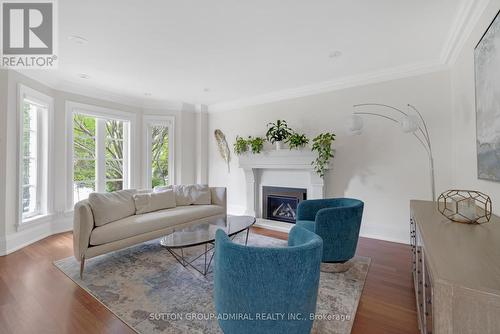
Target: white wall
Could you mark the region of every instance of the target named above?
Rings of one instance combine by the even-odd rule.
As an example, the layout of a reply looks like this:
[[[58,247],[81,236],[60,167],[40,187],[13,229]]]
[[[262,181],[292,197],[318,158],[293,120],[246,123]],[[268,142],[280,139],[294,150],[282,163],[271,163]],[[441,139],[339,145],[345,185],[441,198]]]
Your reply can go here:
[[[67,156],[65,131],[66,127],[65,107],[66,101],[76,102],[133,113],[137,115],[136,134],[136,140],[134,144],[137,150],[136,159],[142,159],[142,114],[148,114],[171,115],[175,117],[176,130],[175,139],[176,144],[175,153],[175,174],[180,176],[174,180],[178,183],[191,183],[195,182],[196,151],[195,140],[190,137],[195,131],[196,127],[194,106],[185,104],[178,110],[168,110],[160,108],[150,109],[132,106],[62,91],[54,90],[15,71],[0,70],[0,214],[0,255],[10,252],[53,233],[57,233],[72,228],[72,211],[68,212],[66,191],[67,173],[66,166]],[[16,227],[19,217],[17,199],[15,195],[18,177],[17,158],[17,140],[18,136],[17,113],[17,94],[18,84],[22,84],[54,98],[54,144],[53,179],[55,191],[48,196],[53,196],[54,207],[51,217],[45,221],[28,226]],[[142,177],[145,171],[140,161],[136,161],[136,183],[132,187],[143,188],[147,187]],[[191,168],[182,168],[182,166],[194,166]]]
[[[228,206],[238,212],[245,204],[245,182],[243,171],[237,167],[237,157],[233,155],[229,174],[218,152],[213,133],[215,129],[222,129],[232,149],[235,136],[264,135],[267,122],[285,118],[294,129],[304,132],[310,137],[325,131],[336,132],[334,167],[325,178],[327,197],[338,197],[342,196],[358,198],[365,202],[365,211],[362,226],[362,235],[389,240],[408,242],[409,199],[431,199],[427,155],[414,137],[403,133],[394,124],[382,119],[365,119],[365,132],[359,136],[348,136],[344,125],[352,111],[352,104],[367,102],[382,103],[403,107],[408,103],[417,106],[429,123],[431,137],[434,143],[437,185],[437,193],[451,186],[452,137],[451,116],[451,89],[449,71],[442,71],[429,74],[289,100],[224,112],[209,113],[209,184],[228,187]]]
[[[6,191],[6,158],[7,125],[6,121],[7,109],[7,90],[8,82],[7,71],[0,70],[0,251],[5,248],[4,240],[2,240],[2,236],[5,235],[6,223],[5,205]]]
[[[492,0],[489,4],[465,44],[452,68],[453,101],[454,119],[454,164],[453,179],[455,188],[479,190],[491,196],[493,203],[493,210],[496,214],[500,214],[500,183],[478,179],[477,174],[476,126],[475,93],[474,66],[474,49],[477,44],[497,13],[500,9],[500,0]]]

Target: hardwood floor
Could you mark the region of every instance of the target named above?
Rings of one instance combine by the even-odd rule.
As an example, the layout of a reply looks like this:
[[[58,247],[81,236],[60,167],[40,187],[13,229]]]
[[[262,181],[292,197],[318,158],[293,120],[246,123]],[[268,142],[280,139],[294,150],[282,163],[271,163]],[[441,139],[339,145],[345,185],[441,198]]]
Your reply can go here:
[[[100,303],[74,283],[55,267],[52,262],[72,255],[72,233],[64,233],[47,238],[6,256],[0,258],[0,333],[115,333],[135,333],[122,322]],[[372,262],[354,323],[352,334],[368,333],[372,334],[385,333],[406,334],[418,334],[417,327],[415,301],[412,288],[409,246],[371,239],[360,238],[357,254],[371,257]],[[287,234],[257,228],[253,228],[254,232],[283,239],[287,238]]]

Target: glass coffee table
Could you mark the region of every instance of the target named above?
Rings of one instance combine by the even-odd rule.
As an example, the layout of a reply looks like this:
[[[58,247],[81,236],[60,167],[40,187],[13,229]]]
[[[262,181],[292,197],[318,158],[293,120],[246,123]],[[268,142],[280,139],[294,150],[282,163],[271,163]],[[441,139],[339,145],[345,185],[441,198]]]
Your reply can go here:
[[[167,249],[178,262],[185,267],[189,266],[205,276],[209,273],[209,269],[215,253],[214,251],[209,258],[208,253],[214,249],[216,231],[222,229],[229,237],[233,238],[246,230],[245,246],[248,241],[249,229],[256,221],[255,217],[247,216],[234,216],[228,215],[226,219],[222,218],[218,218],[211,221],[190,226],[177,230],[161,239],[160,244]],[[204,251],[200,254],[188,259],[184,255],[184,249],[197,246],[204,246]],[[204,255],[204,264],[202,270],[193,263],[197,260]]]

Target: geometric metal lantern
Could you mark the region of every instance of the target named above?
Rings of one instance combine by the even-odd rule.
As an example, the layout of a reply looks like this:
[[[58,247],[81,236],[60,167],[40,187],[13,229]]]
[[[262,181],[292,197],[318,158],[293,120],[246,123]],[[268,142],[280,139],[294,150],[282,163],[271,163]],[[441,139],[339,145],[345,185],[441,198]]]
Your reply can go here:
[[[492,203],[490,197],[478,191],[462,190],[449,190],[442,193],[438,198],[438,211],[450,220],[456,222],[472,224],[479,224],[489,222],[491,218],[492,210]]]

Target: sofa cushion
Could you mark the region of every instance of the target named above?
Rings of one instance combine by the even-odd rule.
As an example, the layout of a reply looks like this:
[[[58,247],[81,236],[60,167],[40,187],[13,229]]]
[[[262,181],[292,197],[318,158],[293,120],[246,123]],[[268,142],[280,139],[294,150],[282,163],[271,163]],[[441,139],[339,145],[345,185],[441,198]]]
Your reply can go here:
[[[169,186],[158,186],[154,187],[153,192],[161,192],[169,190],[173,190],[173,186],[171,185],[167,185]]]
[[[165,190],[173,189],[175,193],[177,206],[198,205],[207,205],[211,204],[211,193],[210,188],[206,185],[196,184],[191,185],[179,185],[169,186],[157,187],[153,190],[156,192],[167,191]]]
[[[137,192],[134,188],[129,190],[124,190],[108,193],[90,193],[88,200],[93,212],[95,226],[101,226],[106,224],[135,214],[135,204],[132,196]]]
[[[206,205],[211,204],[211,193],[208,185],[193,184],[195,185],[178,185],[174,186],[174,190],[176,194],[176,202],[181,204],[177,205]]]
[[[140,214],[157,211],[159,210],[173,208],[176,206],[176,202],[175,195],[172,189],[160,192],[146,193],[142,193],[134,194],[133,198],[134,198],[136,210],[135,213]]]
[[[199,205],[197,206],[180,206],[170,209],[152,212],[144,214],[131,216],[96,228],[91,232],[90,245],[99,245],[154,231],[185,223],[203,218],[226,213],[223,207],[215,205]]]

